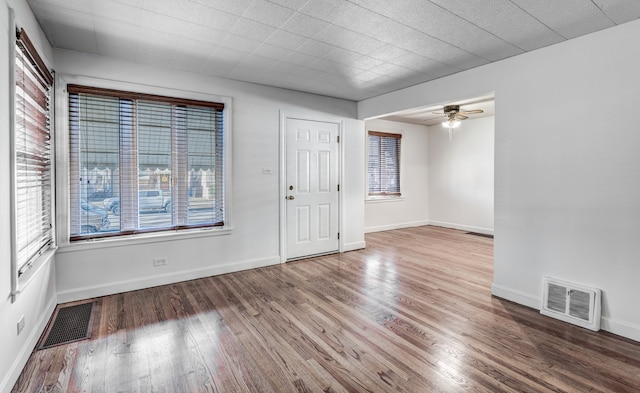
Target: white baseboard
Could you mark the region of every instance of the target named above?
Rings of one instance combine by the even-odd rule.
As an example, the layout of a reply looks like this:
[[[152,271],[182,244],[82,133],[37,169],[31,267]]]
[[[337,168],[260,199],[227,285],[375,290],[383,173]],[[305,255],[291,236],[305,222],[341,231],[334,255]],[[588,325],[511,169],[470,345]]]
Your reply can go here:
[[[361,242],[344,243],[343,246],[342,252],[345,252],[357,250],[366,248],[366,242],[364,241],[359,241]]]
[[[636,325],[626,322],[613,320],[608,318],[602,317],[601,320],[601,329],[614,334],[636,341],[640,342],[640,326]]]
[[[203,268],[171,273],[138,279],[126,280],[99,285],[58,292],[58,303],[62,303],[86,299],[147,288],[195,279],[262,267],[273,265],[280,264],[280,256],[272,256],[272,257],[249,260],[237,262]]]
[[[427,225],[431,225],[436,226],[461,230],[465,231],[478,233],[490,235],[494,235],[494,229],[490,228],[479,227],[461,224],[451,223],[438,221],[434,221],[430,220]]]
[[[385,225],[381,226],[367,227],[364,228],[365,233],[369,233],[376,232],[392,230],[420,226],[429,225],[429,221],[413,221],[415,222],[398,223]]]
[[[19,377],[36,345],[42,333],[45,329],[57,305],[56,298],[52,298],[46,306],[44,311],[40,316],[36,324],[32,330],[8,372],[0,383],[0,393],[10,393]]]
[[[491,288],[491,293],[495,296],[504,299],[538,310],[540,310],[541,299],[537,297],[532,296],[523,292],[500,286],[494,283]]]
[[[600,329],[635,341],[640,342],[640,326],[630,323],[622,321],[613,320],[605,317],[601,317]],[[518,291],[493,284],[491,291],[492,295],[526,306],[539,310],[540,310],[541,299]]]

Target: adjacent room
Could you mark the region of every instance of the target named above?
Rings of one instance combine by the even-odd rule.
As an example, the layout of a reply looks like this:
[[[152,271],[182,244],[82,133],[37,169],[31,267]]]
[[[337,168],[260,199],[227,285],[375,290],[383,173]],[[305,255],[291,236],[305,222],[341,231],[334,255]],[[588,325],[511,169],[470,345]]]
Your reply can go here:
[[[0,0],[0,87],[0,200],[6,208],[0,210],[0,393],[60,391],[75,392],[640,392],[640,314],[637,310],[640,245],[640,136],[634,115],[640,93],[640,3],[633,0],[574,0],[569,2],[506,0],[488,2],[329,0]]]

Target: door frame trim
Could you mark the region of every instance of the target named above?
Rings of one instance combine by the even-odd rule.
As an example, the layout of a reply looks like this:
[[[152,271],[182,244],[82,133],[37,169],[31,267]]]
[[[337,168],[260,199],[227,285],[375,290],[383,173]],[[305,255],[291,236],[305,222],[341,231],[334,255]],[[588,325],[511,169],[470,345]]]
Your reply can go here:
[[[338,184],[342,185],[343,171],[342,163],[344,154],[342,133],[344,126],[342,119],[314,114],[304,114],[280,110],[279,162],[279,223],[280,263],[287,263],[287,236],[286,213],[286,142],[286,125],[288,119],[295,119],[299,120],[321,122],[334,124],[338,126],[338,135],[341,139],[338,148]],[[344,236],[342,215],[343,197],[344,192],[340,191],[338,197],[338,230],[341,235],[338,244],[338,253],[343,252]]]

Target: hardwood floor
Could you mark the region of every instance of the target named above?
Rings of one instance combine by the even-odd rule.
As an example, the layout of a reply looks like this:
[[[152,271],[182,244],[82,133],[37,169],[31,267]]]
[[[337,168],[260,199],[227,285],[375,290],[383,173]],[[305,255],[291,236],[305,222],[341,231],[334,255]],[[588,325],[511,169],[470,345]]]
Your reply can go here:
[[[452,392],[640,392],[640,344],[605,332],[596,333],[542,316],[536,311],[491,296],[493,239],[435,227],[419,227],[366,235],[367,249],[104,297],[97,299],[92,339],[34,352],[12,392]]]

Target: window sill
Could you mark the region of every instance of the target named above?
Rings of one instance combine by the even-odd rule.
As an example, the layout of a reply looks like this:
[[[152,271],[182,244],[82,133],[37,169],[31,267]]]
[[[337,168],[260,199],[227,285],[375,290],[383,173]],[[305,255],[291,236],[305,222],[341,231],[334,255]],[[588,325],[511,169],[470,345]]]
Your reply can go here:
[[[82,240],[71,243],[59,247],[58,252],[62,253],[96,249],[126,246],[153,243],[184,240],[189,239],[228,235],[232,233],[232,227],[215,227],[209,228],[185,230],[151,233],[117,237]]]
[[[378,203],[397,202],[401,202],[405,200],[406,199],[402,196],[382,196],[378,197],[368,197],[365,199],[365,203],[369,204],[370,203]]]

